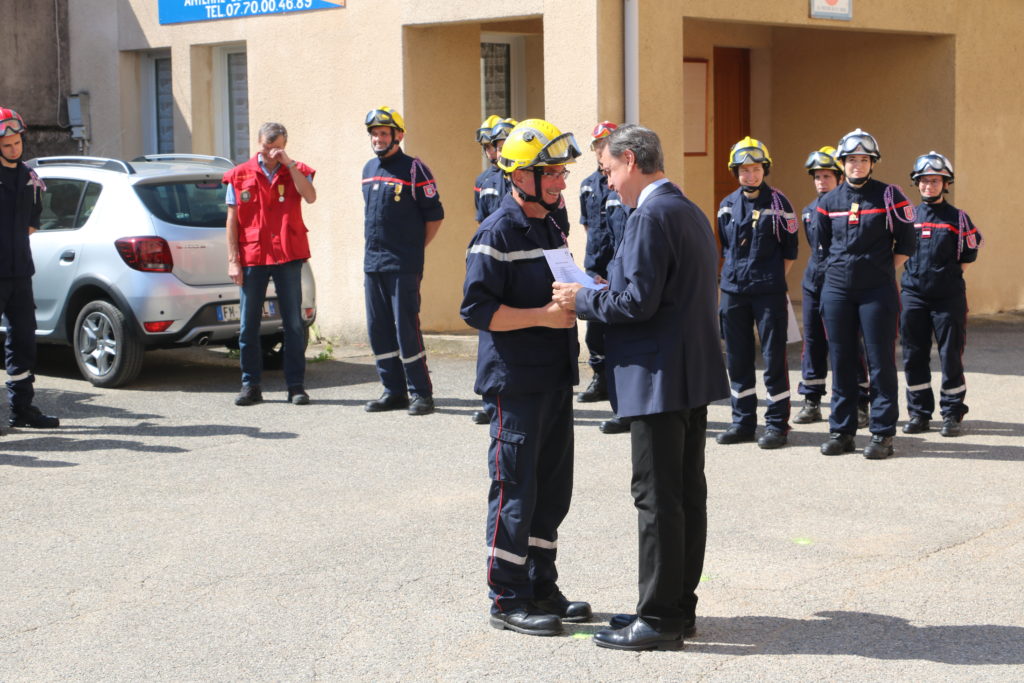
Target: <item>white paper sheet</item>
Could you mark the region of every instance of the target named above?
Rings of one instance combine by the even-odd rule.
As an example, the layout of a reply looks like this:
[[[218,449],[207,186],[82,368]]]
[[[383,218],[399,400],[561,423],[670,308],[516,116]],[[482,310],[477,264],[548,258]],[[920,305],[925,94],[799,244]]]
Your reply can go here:
[[[589,289],[601,290],[606,288],[607,284],[597,284],[591,276],[577,266],[573,259],[570,250],[563,248],[557,249],[547,249],[543,250],[544,255],[550,269],[556,281],[566,283],[578,283]]]

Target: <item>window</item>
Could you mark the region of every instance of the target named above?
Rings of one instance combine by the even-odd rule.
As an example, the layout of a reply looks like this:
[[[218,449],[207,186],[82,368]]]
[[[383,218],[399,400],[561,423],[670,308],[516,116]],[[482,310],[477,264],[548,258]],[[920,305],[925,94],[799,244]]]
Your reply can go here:
[[[152,214],[159,220],[177,225],[196,227],[225,228],[227,215],[224,187],[219,180],[210,180],[137,184],[134,190]]]
[[[171,153],[175,152],[174,133],[174,102],[172,86],[172,64],[169,51],[143,54],[140,58],[141,92],[142,140],[145,153]]]
[[[480,56],[481,76],[481,119],[494,113],[504,118],[522,119],[525,113],[526,98],[523,74],[525,69],[524,46],[524,37],[512,34],[484,33],[482,37]]]
[[[250,143],[247,64],[247,58],[244,46],[224,46],[216,49],[214,61],[214,76],[212,80],[215,129],[215,153],[229,158],[236,163],[241,163],[250,157]]]
[[[102,189],[100,185],[80,180],[56,178],[46,178],[47,191],[43,195],[43,207],[40,220],[39,230],[67,230],[81,228],[91,215]]]

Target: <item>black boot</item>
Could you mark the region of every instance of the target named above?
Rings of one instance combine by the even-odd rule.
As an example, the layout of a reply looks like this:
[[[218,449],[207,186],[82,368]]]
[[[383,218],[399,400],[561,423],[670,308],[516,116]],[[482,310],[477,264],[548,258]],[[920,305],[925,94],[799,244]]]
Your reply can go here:
[[[604,371],[594,371],[593,377],[587,389],[577,395],[577,402],[584,403],[603,401],[608,399],[606,377]]]
[[[803,406],[797,415],[793,418],[793,422],[799,424],[808,424],[820,421],[822,419],[820,405],[819,401],[808,397],[804,402]]]

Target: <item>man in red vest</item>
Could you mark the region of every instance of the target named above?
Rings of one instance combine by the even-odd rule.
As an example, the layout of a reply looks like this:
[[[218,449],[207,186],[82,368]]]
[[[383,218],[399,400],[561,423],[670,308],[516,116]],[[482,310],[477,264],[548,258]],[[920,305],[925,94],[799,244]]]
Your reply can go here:
[[[284,329],[283,362],[289,402],[298,405],[308,404],[309,398],[304,388],[306,338],[301,317],[301,266],[310,256],[306,227],[302,219],[301,202],[314,203],[317,194],[312,184],[314,169],[291,158],[286,152],[287,130],[279,123],[267,122],[260,127],[258,141],[261,149],[254,157],[225,174],[227,217],[228,275],[240,288],[241,326],[239,343],[243,386],[235,401],[237,406],[248,406],[263,401],[260,385],[263,355],[260,343],[260,332],[268,282],[273,279],[277,295],[277,306]]]

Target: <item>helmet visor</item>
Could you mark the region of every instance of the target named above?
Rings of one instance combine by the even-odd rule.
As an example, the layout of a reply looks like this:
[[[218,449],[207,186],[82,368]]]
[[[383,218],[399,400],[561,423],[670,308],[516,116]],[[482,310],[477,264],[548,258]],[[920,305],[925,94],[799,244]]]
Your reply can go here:
[[[391,113],[387,111],[378,109],[369,112],[366,117],[365,123],[366,127],[383,126],[398,127]]]
[[[25,129],[23,122],[18,117],[11,117],[0,120],[0,137],[22,133]]]
[[[847,156],[859,153],[871,156],[879,156],[877,145],[875,141],[871,136],[865,135],[854,135],[845,137],[840,143],[837,153],[838,156]]]
[[[492,128],[484,127],[480,127],[476,132],[476,141],[481,144],[486,144],[491,142],[491,136]]]
[[[805,163],[805,167],[810,170],[815,170],[819,169],[828,170],[839,170],[835,159],[831,156],[820,151],[813,151],[808,157]]]
[[[532,165],[559,165],[573,162],[577,157],[581,156],[582,152],[572,133],[564,133],[550,141],[541,149]]]
[[[916,177],[922,175],[935,174],[947,176],[951,175],[952,169],[941,157],[929,155],[925,155],[918,158],[915,163],[912,176]]]
[[[736,150],[732,153],[731,166],[739,166],[745,164],[761,164],[768,163],[767,157],[763,149],[752,147],[747,147]]]

